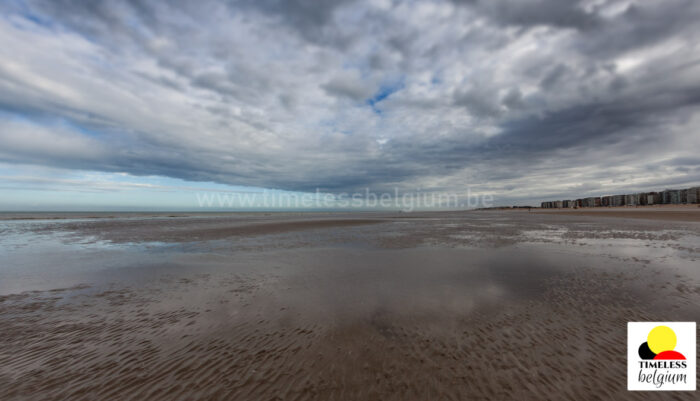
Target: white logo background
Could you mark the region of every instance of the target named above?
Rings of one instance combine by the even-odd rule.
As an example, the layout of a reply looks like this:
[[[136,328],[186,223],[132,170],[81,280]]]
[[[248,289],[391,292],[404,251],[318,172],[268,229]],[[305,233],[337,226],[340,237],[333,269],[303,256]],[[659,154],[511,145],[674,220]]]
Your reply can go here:
[[[696,322],[628,322],[628,390],[664,391],[683,390],[696,391]],[[650,331],[657,326],[667,326],[675,332],[677,339],[677,343],[674,350],[686,356],[687,369],[658,369],[659,373],[665,373],[669,371],[674,374],[681,373],[687,375],[687,381],[683,383],[665,383],[659,387],[653,383],[640,382],[639,378],[641,358],[638,353],[639,346],[646,341]],[[645,373],[653,372],[655,369],[644,369]]]

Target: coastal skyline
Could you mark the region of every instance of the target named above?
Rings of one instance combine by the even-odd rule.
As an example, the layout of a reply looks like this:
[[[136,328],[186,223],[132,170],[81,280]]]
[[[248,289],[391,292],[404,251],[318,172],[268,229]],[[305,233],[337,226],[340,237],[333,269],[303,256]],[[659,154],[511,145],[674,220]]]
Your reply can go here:
[[[0,5],[0,210],[195,210],[199,193],[339,194],[360,192],[441,194],[492,196],[494,205],[528,204],[608,193],[629,193],[694,186],[700,182],[699,101],[700,3],[692,1],[579,1],[531,0],[509,4],[499,1],[292,1],[172,2],[118,1],[101,2],[10,0]]]

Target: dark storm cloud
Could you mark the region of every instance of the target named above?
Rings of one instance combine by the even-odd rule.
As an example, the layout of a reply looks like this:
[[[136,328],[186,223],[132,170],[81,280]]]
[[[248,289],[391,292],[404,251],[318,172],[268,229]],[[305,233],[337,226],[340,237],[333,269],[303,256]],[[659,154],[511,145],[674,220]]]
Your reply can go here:
[[[686,182],[698,176],[693,150],[700,146],[697,124],[700,61],[700,3],[693,1],[452,1],[204,1],[196,2],[38,0],[5,2],[0,37],[0,161],[146,175],[295,190],[353,191],[366,187],[460,191],[468,185],[513,199],[531,199],[533,193],[606,190],[623,181],[640,187],[657,183],[665,176],[672,182]]]
[[[588,29],[596,26],[600,22],[598,17],[595,13],[586,11],[580,6],[584,1],[566,0],[523,0],[519,1],[497,0],[454,0],[455,4],[471,7],[488,16],[498,23],[520,26],[549,25],[557,27],[583,29]]]
[[[666,93],[649,94],[644,98],[618,98],[612,101],[580,105],[539,117],[530,117],[526,119],[505,123],[503,133],[487,143],[496,144],[503,148],[511,148],[526,152],[547,152],[554,149],[567,148],[586,145],[601,146],[625,140],[634,135],[649,136],[652,141],[659,131],[676,115],[679,120],[700,105],[700,86]]]
[[[242,9],[250,9],[255,10],[266,16],[273,16],[283,23],[292,25],[310,39],[320,39],[314,36],[320,34],[322,28],[333,23],[333,15],[336,10],[344,5],[355,2],[355,0],[326,0],[322,1],[310,0],[234,0],[229,3],[234,10],[238,7]]]
[[[605,22],[579,40],[582,52],[593,53],[599,56],[610,56],[637,48],[643,48],[660,42],[675,35],[698,35],[699,29],[696,22],[700,16],[700,9],[697,2],[692,0],[678,0],[666,2],[641,2],[637,4],[632,4],[625,8],[623,12],[613,17],[607,18]]]

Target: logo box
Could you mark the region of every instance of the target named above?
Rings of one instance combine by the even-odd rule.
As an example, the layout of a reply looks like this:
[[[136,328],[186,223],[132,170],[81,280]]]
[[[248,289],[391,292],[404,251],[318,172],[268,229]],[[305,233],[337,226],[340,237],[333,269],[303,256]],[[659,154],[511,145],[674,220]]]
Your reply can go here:
[[[627,339],[628,353],[627,357],[628,377],[628,391],[696,391],[696,322],[628,322],[628,334]]]

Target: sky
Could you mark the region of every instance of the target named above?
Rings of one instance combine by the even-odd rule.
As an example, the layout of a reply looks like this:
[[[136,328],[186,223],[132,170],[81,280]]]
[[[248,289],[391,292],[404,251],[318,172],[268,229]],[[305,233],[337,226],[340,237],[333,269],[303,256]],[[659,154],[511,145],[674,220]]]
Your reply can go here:
[[[198,209],[201,194],[259,194],[246,208],[278,208],[263,204],[262,195],[328,194],[336,198],[356,193],[453,194],[461,199],[489,195],[497,205],[536,204],[540,201],[700,185],[700,2],[693,0],[524,0],[364,1],[340,0],[140,1],[7,0],[0,2],[0,210]]]

